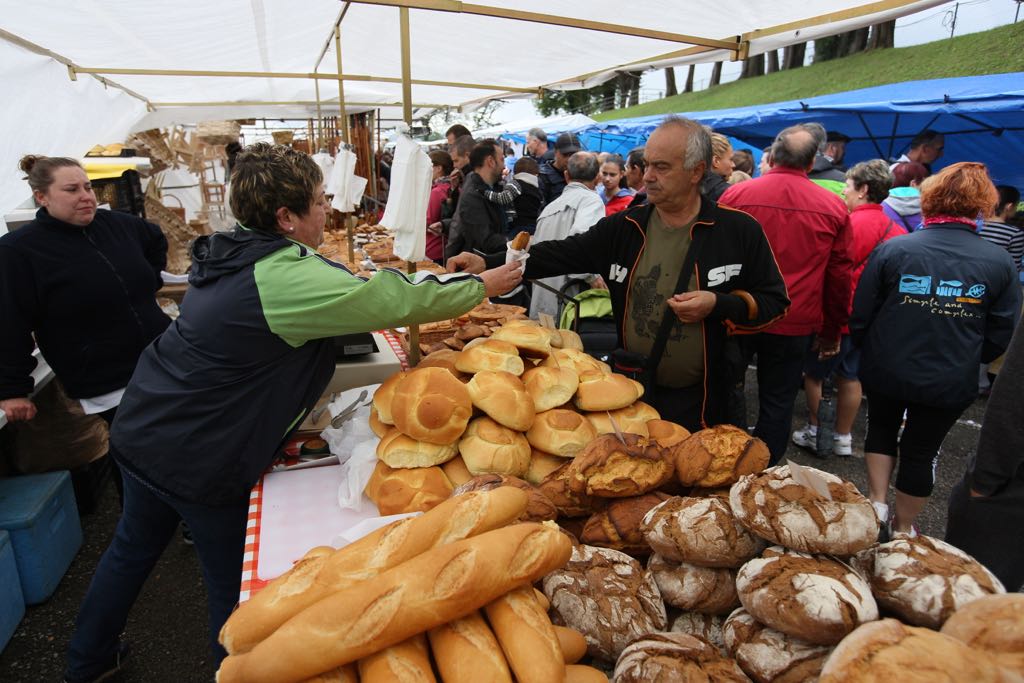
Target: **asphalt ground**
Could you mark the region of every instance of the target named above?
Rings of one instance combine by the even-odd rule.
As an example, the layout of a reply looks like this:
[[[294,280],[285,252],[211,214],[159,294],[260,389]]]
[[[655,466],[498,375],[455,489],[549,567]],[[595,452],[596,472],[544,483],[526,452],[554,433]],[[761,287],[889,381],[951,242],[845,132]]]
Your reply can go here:
[[[133,650],[121,673],[109,680],[124,683],[211,683],[215,674],[207,644],[206,599],[195,551],[178,536],[172,541],[146,585],[130,617],[125,634]],[[64,657],[79,606],[99,558],[111,538],[118,516],[116,495],[110,483],[96,512],[81,519],[85,543],[52,597],[45,604],[29,607],[23,621],[0,656],[0,680],[9,683],[37,683],[61,681]],[[985,404],[980,398],[964,414],[948,435],[941,449],[934,493],[917,523],[922,533],[942,538],[945,529],[947,500],[952,486],[959,480],[976,445]],[[820,460],[790,443],[786,456],[802,464],[829,471],[854,482],[863,493],[867,488],[862,449],[865,429],[865,407],[863,403],[854,428],[854,457]],[[752,371],[748,373],[747,402],[751,426],[756,421],[756,379]],[[793,427],[801,428],[807,418],[803,392],[798,395]]]

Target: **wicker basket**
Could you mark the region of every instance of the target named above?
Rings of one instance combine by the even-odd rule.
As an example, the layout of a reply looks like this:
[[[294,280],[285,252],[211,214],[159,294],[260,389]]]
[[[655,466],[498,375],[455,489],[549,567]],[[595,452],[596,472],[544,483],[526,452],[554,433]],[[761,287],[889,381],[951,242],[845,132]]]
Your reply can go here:
[[[213,145],[220,144],[227,144],[233,142],[237,142],[241,133],[241,125],[236,121],[207,121],[197,124],[195,135],[204,143]]]
[[[284,145],[290,144],[294,138],[294,131],[273,131],[272,136],[275,144]]]

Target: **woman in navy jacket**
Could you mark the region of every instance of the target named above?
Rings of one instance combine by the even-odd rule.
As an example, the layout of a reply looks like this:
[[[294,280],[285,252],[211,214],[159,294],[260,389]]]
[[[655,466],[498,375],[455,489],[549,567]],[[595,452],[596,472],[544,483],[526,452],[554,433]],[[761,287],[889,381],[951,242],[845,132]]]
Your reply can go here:
[[[1009,343],[1020,309],[1020,290],[1014,265],[1006,251],[982,239],[976,232],[976,217],[990,213],[998,197],[982,163],[957,163],[930,178],[922,185],[921,200],[924,223],[922,230],[887,241],[873,252],[857,287],[849,326],[854,343],[862,347],[860,374],[870,404],[865,448],[870,498],[882,522],[890,522],[891,532],[915,534],[913,522],[930,497],[934,481],[934,465],[943,439],[963,411],[977,396],[977,367],[1001,355]],[[899,454],[900,464],[895,483],[895,513],[890,520],[887,498],[888,486]]]

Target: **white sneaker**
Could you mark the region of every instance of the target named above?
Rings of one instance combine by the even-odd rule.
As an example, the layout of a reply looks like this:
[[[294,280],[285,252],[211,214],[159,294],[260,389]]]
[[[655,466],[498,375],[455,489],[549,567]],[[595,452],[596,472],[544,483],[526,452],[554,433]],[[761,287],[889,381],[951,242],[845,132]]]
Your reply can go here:
[[[834,435],[833,444],[833,451],[834,455],[842,457],[851,456],[853,452],[852,447],[852,434],[836,434]]]
[[[813,425],[807,425],[802,429],[797,431],[792,434],[792,442],[797,446],[811,450],[812,452],[816,452],[817,436],[817,427]]]

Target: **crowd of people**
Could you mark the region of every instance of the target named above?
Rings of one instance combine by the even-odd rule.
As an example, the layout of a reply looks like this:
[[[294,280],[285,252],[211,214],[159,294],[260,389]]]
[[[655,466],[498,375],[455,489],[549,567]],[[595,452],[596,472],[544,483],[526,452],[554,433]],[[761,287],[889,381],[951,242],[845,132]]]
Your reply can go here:
[[[839,458],[853,454],[852,422],[868,396],[865,455],[870,497],[886,535],[916,533],[914,522],[932,491],[938,449],[952,425],[996,376],[977,452],[950,502],[948,538],[988,564],[1012,591],[1024,583],[1024,472],[1019,423],[1024,417],[1015,389],[1024,371],[1024,332],[1011,339],[1020,317],[1023,242],[1017,189],[993,184],[983,164],[963,160],[931,173],[944,145],[942,134],[922,130],[901,158],[844,165],[847,136],[810,122],[780,130],[756,170],[753,155],[695,121],[671,115],[626,157],[585,151],[576,135],[530,130],[522,158],[512,159],[495,139],[475,140],[462,125],[448,130],[448,150],[430,153],[434,176],[425,221],[428,255],[459,276],[414,281],[390,269],[366,280],[316,254],[327,218],[321,170],[309,156],[282,146],[252,145],[233,158],[231,208],[240,223],[232,230],[197,239],[181,317],[171,322],[154,303],[167,244],[156,225],[98,207],[86,173],[75,160],[27,157],[21,164],[39,207],[35,222],[0,239],[0,319],[6,325],[0,362],[0,407],[11,422],[33,419],[31,350],[37,342],[70,396],[111,423],[110,454],[123,476],[123,511],[110,547],[100,561],[71,638],[66,681],[92,681],[117,668],[126,650],[120,638],[129,610],[181,519],[192,532],[208,592],[211,647],[217,662],[225,655],[215,638],[237,598],[249,491],[321,394],[333,370],[330,336],[458,316],[486,297],[527,306],[533,317],[559,314],[568,282],[606,293],[619,342],[608,362],[645,384],[645,398],[663,417],[693,430],[725,422],[747,428],[744,380],[755,360],[758,383],[755,434],[766,443],[775,464],[791,442],[817,452],[816,409],[824,380],[836,376],[838,409],[830,451]],[[533,234],[528,260],[506,264],[510,238],[521,230]],[[808,424],[793,433],[794,404],[801,386],[808,396]]]
[[[835,377],[837,413],[829,451],[839,458],[864,449],[871,501],[882,524],[882,536],[917,533],[914,522],[931,494],[940,444],[965,409],[990,389],[1020,317],[1024,238],[1017,188],[994,185],[982,163],[958,162],[932,174],[932,166],[944,153],[944,135],[924,129],[897,160],[865,160],[848,168],[844,163],[849,136],[810,122],[783,129],[763,154],[756,174],[751,153],[734,150],[728,138],[687,119],[670,117],[626,158],[584,151],[573,133],[560,134],[551,148],[543,131],[529,131],[525,157],[536,160],[542,202],[524,278],[557,287],[569,277],[609,291],[620,347],[611,354],[612,365],[645,381],[647,399],[667,418],[693,429],[726,421],[747,428],[743,385],[748,364],[756,362],[758,406],[754,434],[767,442],[773,464],[779,462],[791,441],[817,455],[817,410],[824,380]],[[977,459],[997,457],[999,465],[973,465],[965,476],[967,497],[951,508],[950,533],[964,527],[953,516],[976,511],[978,498],[1016,494],[1019,459],[1008,461],[991,439],[983,440]],[[487,223],[456,207],[452,230],[495,236],[491,244],[476,238],[473,249],[454,248],[445,252],[448,269],[477,271],[503,262],[510,229],[498,213]],[[548,287],[533,288],[531,313],[558,311]],[[808,398],[807,425],[793,432],[793,405],[802,386]],[[867,396],[867,435],[863,444],[853,443],[852,425]],[[1020,548],[1020,524],[1002,525],[1005,541]],[[974,489],[969,482],[980,466],[994,478]],[[489,138],[473,143],[500,158],[501,144]],[[458,142],[465,144],[467,131],[456,131]],[[1007,584],[1020,587],[1019,573]]]

